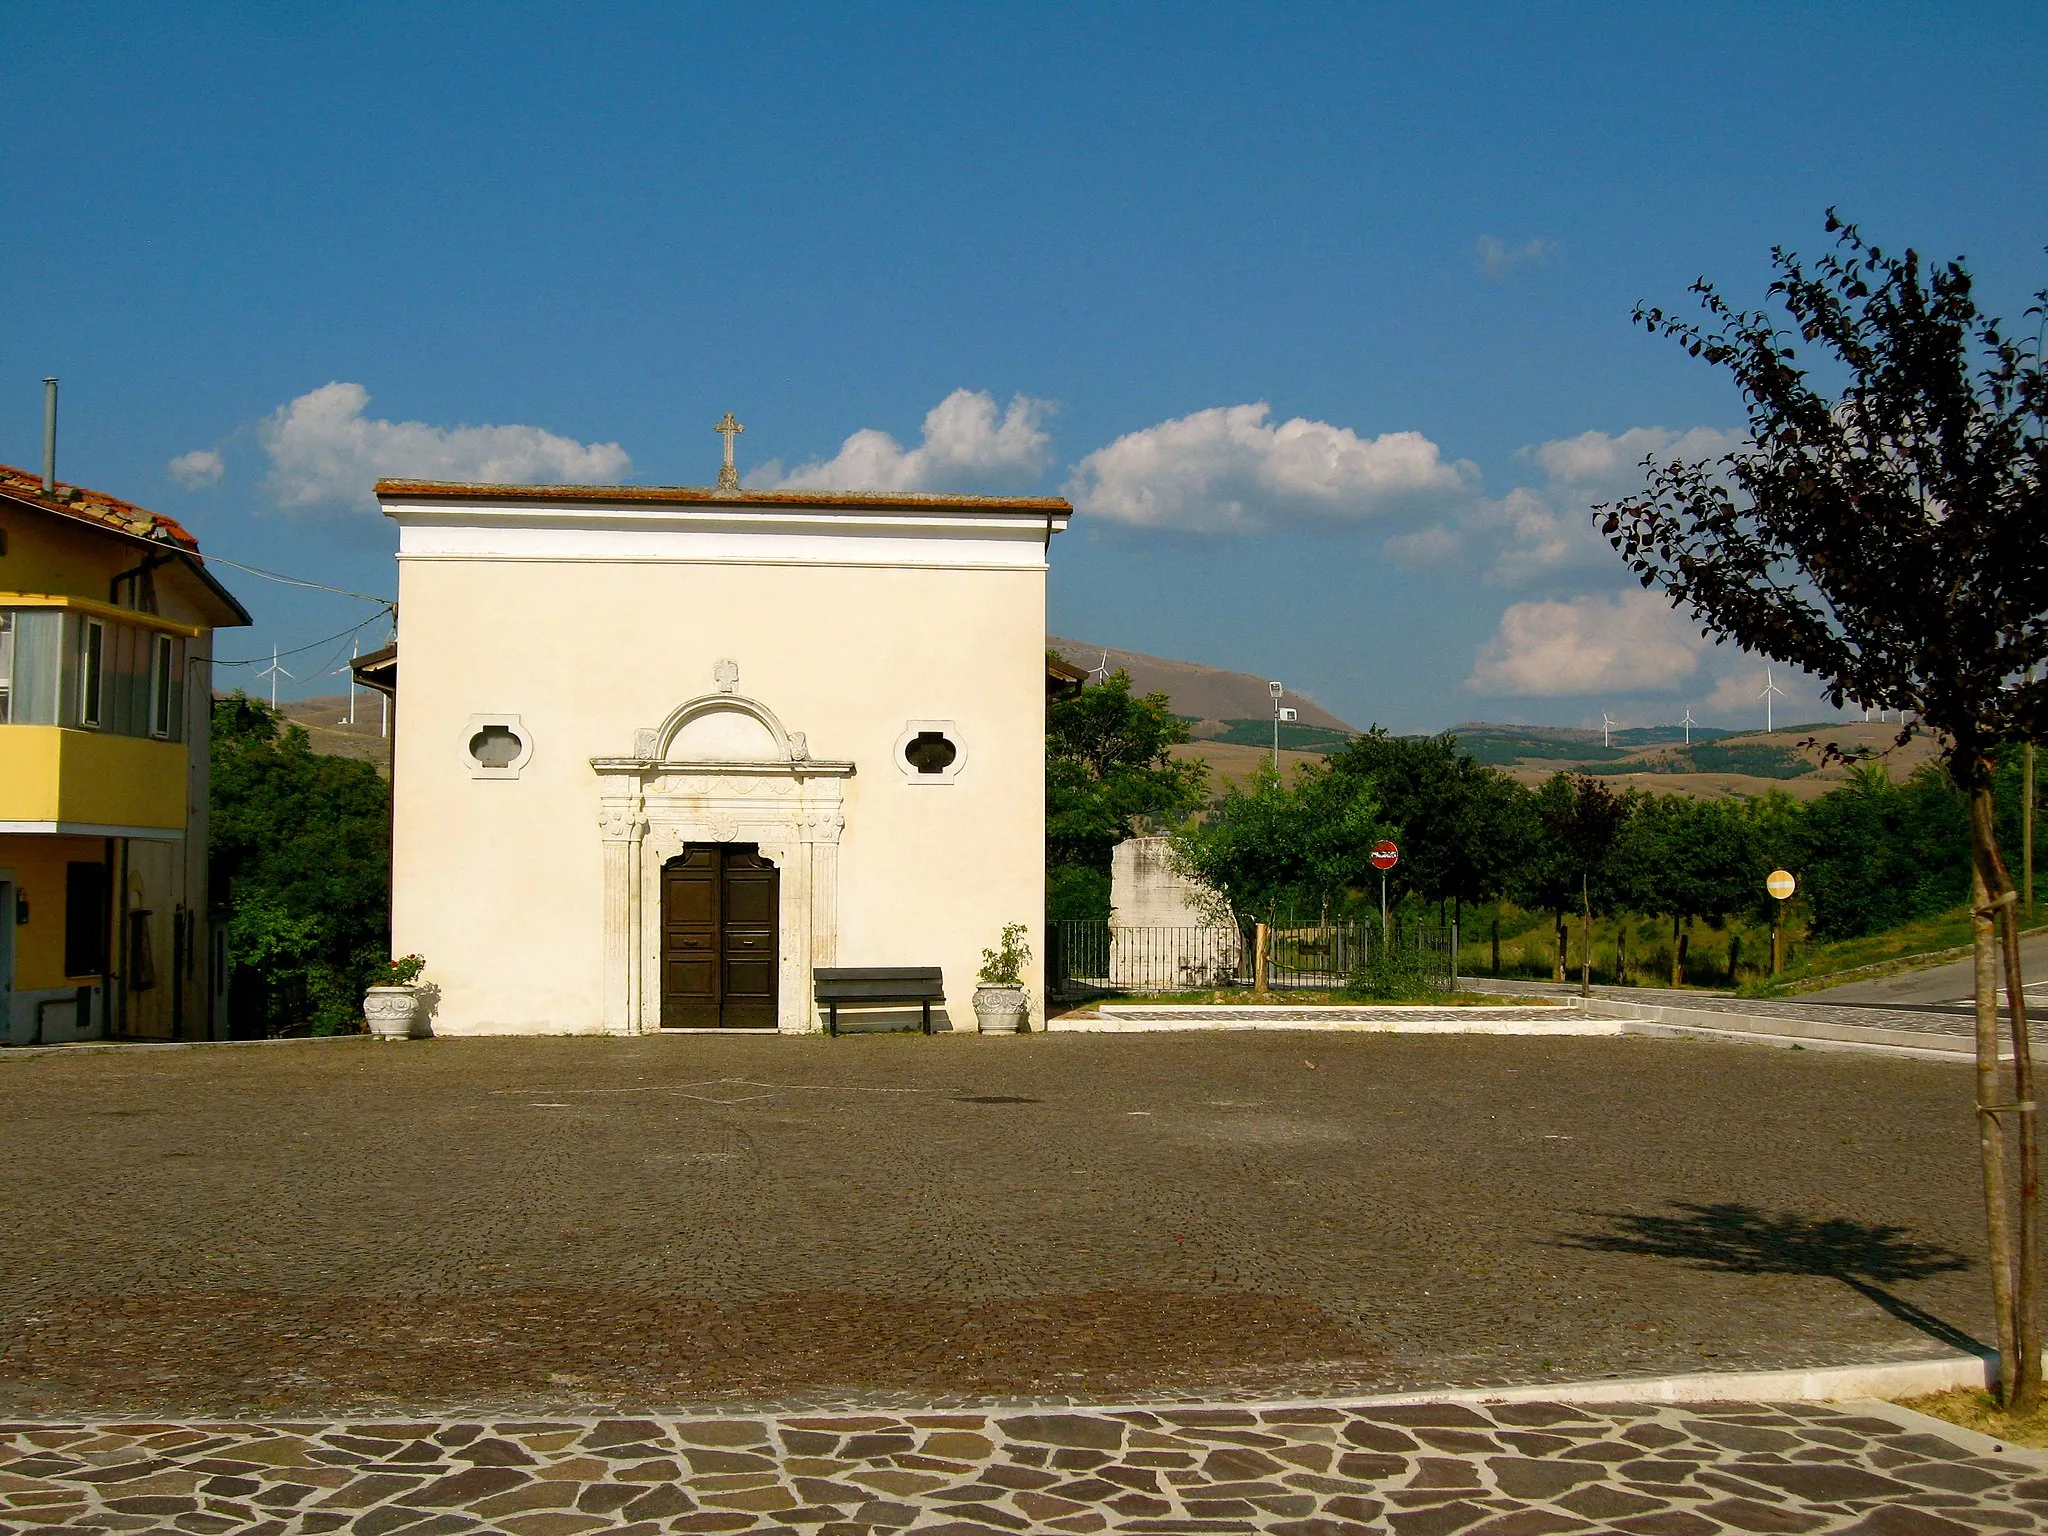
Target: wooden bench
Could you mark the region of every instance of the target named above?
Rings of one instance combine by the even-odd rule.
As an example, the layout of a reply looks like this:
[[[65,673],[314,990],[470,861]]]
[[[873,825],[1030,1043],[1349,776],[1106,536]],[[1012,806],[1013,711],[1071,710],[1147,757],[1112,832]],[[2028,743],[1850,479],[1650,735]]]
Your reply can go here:
[[[842,1004],[870,1005],[920,1003],[923,1034],[932,1035],[931,1004],[944,999],[941,967],[815,967],[813,973],[817,1005],[827,1010],[827,1033],[835,1037],[838,1033],[837,1011]]]

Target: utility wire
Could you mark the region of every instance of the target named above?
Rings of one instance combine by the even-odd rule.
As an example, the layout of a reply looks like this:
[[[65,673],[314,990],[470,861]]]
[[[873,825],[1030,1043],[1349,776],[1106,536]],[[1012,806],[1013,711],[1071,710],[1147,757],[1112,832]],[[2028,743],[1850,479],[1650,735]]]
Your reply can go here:
[[[268,661],[301,654],[340,640],[344,640],[384,618],[384,614],[376,614],[347,629],[299,647],[275,653],[273,658],[258,657],[240,660],[229,660],[215,659],[212,664],[217,667],[228,666],[254,666]]]
[[[294,586],[330,592],[376,603],[386,608],[395,609],[394,600],[293,577],[240,563],[215,554],[201,554],[197,557],[204,563],[216,563],[267,579]]]

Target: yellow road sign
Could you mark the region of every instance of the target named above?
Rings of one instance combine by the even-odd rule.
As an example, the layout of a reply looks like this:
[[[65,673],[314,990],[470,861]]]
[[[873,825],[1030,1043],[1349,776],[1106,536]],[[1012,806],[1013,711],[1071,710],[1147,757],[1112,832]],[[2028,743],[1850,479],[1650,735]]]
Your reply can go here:
[[[1781,901],[1790,897],[1796,889],[1796,881],[1792,874],[1782,869],[1772,870],[1767,879],[1766,884],[1769,895]]]

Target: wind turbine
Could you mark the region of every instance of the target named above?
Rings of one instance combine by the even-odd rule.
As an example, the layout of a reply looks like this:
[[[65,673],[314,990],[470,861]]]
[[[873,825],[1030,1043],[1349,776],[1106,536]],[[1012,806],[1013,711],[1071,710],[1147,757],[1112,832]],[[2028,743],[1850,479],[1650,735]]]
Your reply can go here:
[[[1103,649],[1097,668],[1091,670],[1090,676],[1098,678],[1102,681],[1106,681],[1108,674],[1107,662],[1109,653]]]
[[[1690,731],[1696,723],[1691,716],[1688,704],[1682,723],[1685,729],[1685,743],[1689,748],[1690,740]]]
[[[1616,722],[1612,721],[1607,711],[1603,710],[1603,747],[1611,746],[1611,731]]]
[[[275,710],[277,706],[277,677],[294,678],[294,674],[280,666],[278,649],[274,646],[272,663],[267,668],[259,670],[258,677],[269,677],[271,685],[271,707]]]
[[[349,679],[349,711],[346,723],[352,727],[356,724],[356,685],[354,665],[359,656],[360,636],[352,640],[350,663],[333,669],[328,675],[341,675],[345,673]]]
[[[1784,691],[1776,686],[1771,669],[1767,667],[1767,679],[1765,688],[1758,697],[1766,704],[1766,733],[1771,733],[1773,729],[1773,717],[1772,713],[1773,695],[1782,695]]]

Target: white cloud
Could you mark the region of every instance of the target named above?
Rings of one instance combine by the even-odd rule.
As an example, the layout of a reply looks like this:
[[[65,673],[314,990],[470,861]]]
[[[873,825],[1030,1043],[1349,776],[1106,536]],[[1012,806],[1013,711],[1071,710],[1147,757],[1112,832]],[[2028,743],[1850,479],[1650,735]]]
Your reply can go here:
[[[221,454],[213,450],[195,450],[176,457],[169,461],[167,468],[174,481],[186,490],[199,490],[219,484],[225,476],[225,465]]]
[[[993,489],[1031,483],[1045,470],[1051,441],[1043,426],[1053,410],[1052,403],[1017,394],[1000,413],[991,393],[956,389],[926,415],[920,445],[907,450],[886,432],[868,428],[848,436],[833,459],[803,464],[785,474],[773,463],[761,467],[761,477],[779,488],[858,491],[928,491]]]
[[[1252,533],[1277,524],[1344,523],[1370,518],[1405,502],[1463,493],[1470,465],[1445,463],[1436,444],[1413,430],[1363,438],[1346,428],[1300,418],[1269,424],[1270,406],[1257,403],[1207,409],[1120,437],[1081,460],[1070,476],[1066,492],[1083,513],[1135,526],[1207,534]]]
[[[1742,656],[1743,669],[1720,678],[1703,707],[1710,712],[1762,728],[1765,718],[1764,690],[1767,677],[1767,665],[1753,656]],[[1773,701],[1772,713],[1776,721],[1794,723],[1837,714],[1836,709],[1821,695],[1819,682],[1810,675],[1780,664],[1768,668],[1768,675],[1779,691]]]
[[[1463,552],[1465,541],[1459,532],[1445,524],[1433,524],[1413,531],[1388,538],[1382,547],[1388,559],[1405,569],[1418,570],[1450,563]]]
[[[1476,242],[1477,264],[1482,275],[1490,282],[1501,282],[1511,269],[1519,265],[1540,263],[1556,249],[1553,243],[1540,238],[1531,239],[1519,247],[1510,247],[1494,235],[1482,234]]]
[[[1583,505],[1569,504],[1561,506],[1529,488],[1518,487],[1499,500],[1485,503],[1473,516],[1474,525],[1487,536],[1484,543],[1498,551],[1485,576],[1490,585],[1516,586],[1566,569],[1599,566],[1611,562],[1611,551],[1593,528],[1589,511]]]
[[[1480,576],[1490,585],[1516,587],[1571,572],[1620,571],[1611,547],[1595,528],[1595,503],[1643,484],[1640,462],[1648,454],[1695,459],[1714,458],[1742,444],[1742,433],[1698,426],[1681,433],[1660,427],[1639,427],[1615,435],[1594,431],[1521,450],[1545,473],[1541,485],[1518,486],[1499,499],[1477,499],[1453,512],[1444,522],[1390,542],[1389,555],[1407,564],[1420,563],[1419,556],[1462,550],[1487,561]]]
[[[259,428],[259,439],[272,464],[265,487],[276,505],[287,508],[339,506],[375,511],[370,487],[381,476],[501,483],[618,483],[631,468],[630,457],[618,443],[585,444],[531,425],[441,427],[364,417],[370,395],[360,383],[332,382],[280,406]]]
[[[1712,644],[1659,594],[1640,590],[1608,596],[1582,596],[1566,601],[1525,602],[1510,606],[1502,616],[1495,636],[1479,647],[1467,688],[1482,694],[1551,697],[1601,692],[1667,691],[1694,678]]]
[[[1744,433],[1698,426],[1678,434],[1661,427],[1638,427],[1613,435],[1591,430],[1572,438],[1545,442],[1533,450],[1533,458],[1553,482],[1593,490],[1624,490],[1643,484],[1642,461],[1647,456],[1693,460],[1717,458],[1742,444]]]

